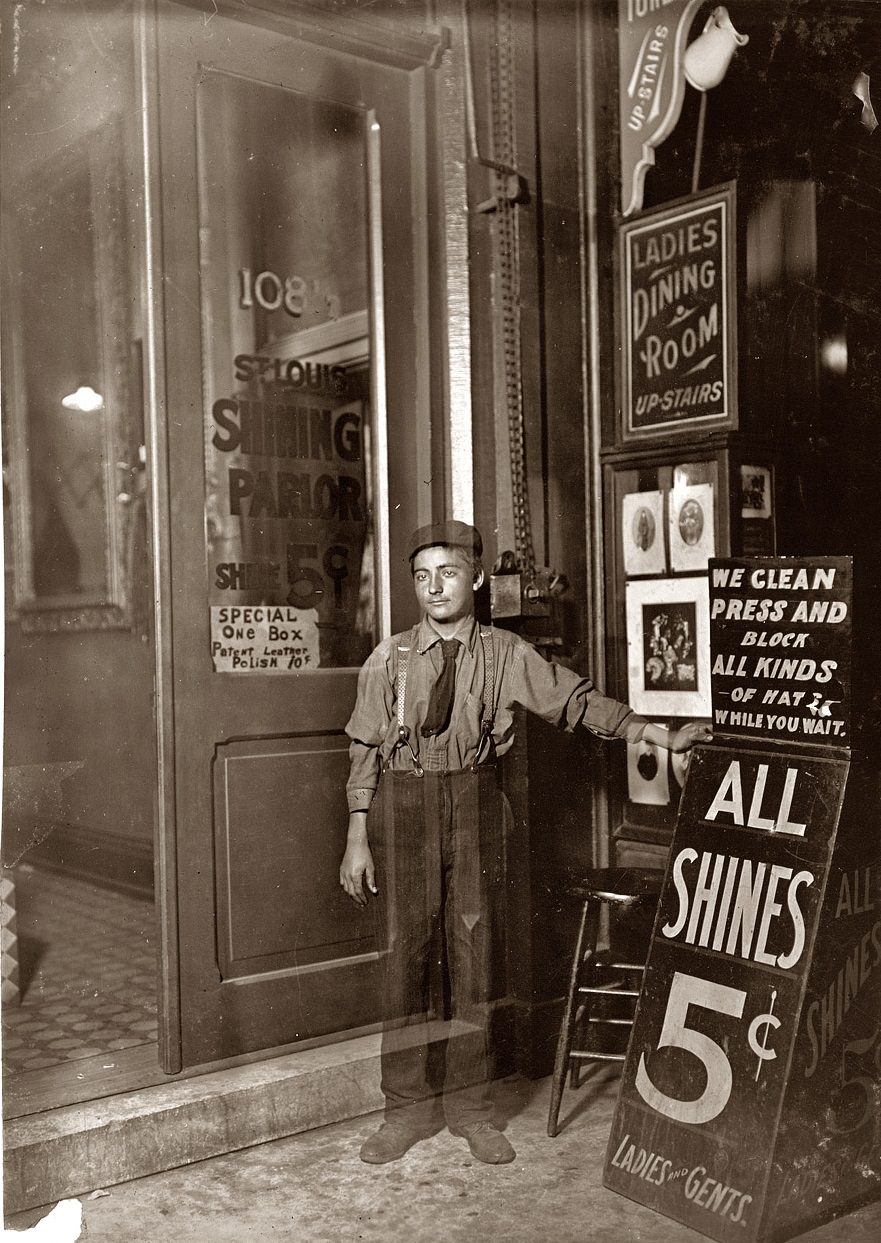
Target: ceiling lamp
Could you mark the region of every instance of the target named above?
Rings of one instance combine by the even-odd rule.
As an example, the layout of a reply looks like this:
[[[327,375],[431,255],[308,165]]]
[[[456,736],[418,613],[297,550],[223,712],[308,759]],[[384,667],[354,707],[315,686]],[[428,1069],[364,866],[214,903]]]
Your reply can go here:
[[[62,398],[62,406],[67,409],[88,413],[95,412],[103,408],[104,398],[89,385],[80,385],[74,392]]]

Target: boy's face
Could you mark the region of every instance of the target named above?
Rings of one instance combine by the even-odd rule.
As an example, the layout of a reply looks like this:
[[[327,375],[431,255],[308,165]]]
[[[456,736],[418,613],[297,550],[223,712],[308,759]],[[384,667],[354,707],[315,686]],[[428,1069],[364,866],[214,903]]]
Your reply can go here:
[[[465,553],[460,548],[438,545],[419,550],[413,561],[413,578],[417,600],[421,609],[431,620],[442,623],[455,623],[474,613],[474,594],[483,582],[483,570],[475,572]]]

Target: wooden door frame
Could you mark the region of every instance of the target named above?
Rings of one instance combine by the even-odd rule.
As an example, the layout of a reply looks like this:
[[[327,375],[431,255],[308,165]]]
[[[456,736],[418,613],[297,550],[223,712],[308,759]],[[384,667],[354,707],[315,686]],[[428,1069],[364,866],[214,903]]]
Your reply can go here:
[[[141,115],[140,137],[144,187],[143,236],[143,299],[145,311],[144,387],[149,529],[152,552],[154,648],[155,669],[153,694],[157,761],[157,787],[154,835],[154,888],[159,928],[157,975],[158,1051],[160,1067],[168,1074],[180,1073],[182,1062],[181,993],[180,989],[176,857],[177,848],[175,742],[173,720],[173,670],[170,602],[172,589],[170,528],[165,518],[170,509],[165,378],[162,221],[160,207],[157,70],[158,66],[158,15],[154,5],[145,0],[137,16],[136,55],[137,93]]]

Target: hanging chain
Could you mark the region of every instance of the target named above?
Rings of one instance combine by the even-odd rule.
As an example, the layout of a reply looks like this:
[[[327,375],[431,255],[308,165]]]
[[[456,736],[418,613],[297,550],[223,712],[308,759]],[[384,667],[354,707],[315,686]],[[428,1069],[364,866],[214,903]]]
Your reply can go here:
[[[512,489],[512,506],[516,557],[521,570],[532,571],[535,565],[528,486],[521,353],[519,225],[517,205],[504,195],[498,195],[495,217],[495,230],[501,310],[503,357]],[[493,152],[495,161],[509,169],[516,168],[514,89],[514,37],[511,0],[496,0],[494,19],[495,32],[494,51],[490,58],[490,80],[492,111]]]

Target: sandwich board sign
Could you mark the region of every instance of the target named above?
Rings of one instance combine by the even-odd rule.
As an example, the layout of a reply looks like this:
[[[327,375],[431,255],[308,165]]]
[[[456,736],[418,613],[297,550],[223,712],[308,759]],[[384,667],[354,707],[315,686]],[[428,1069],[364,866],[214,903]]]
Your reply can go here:
[[[603,1172],[606,1186],[722,1242],[788,1238],[879,1194],[881,1187],[881,870],[877,779],[840,744],[849,730],[850,563],[813,560],[710,563],[715,741],[694,751],[682,797]],[[818,676],[835,685],[836,702],[820,720],[843,722],[814,742],[809,710]],[[772,611],[787,635],[808,635],[785,665],[761,665],[772,645]],[[803,626],[794,620],[801,601],[819,591],[843,607],[808,610]],[[783,603],[766,607],[768,626],[756,620],[754,599]],[[746,711],[728,735],[718,714]],[[758,581],[772,569],[788,571],[760,590]],[[782,714],[786,717],[780,732],[764,727]],[[777,710],[783,690],[791,702]],[[865,831],[873,809],[875,831]]]

